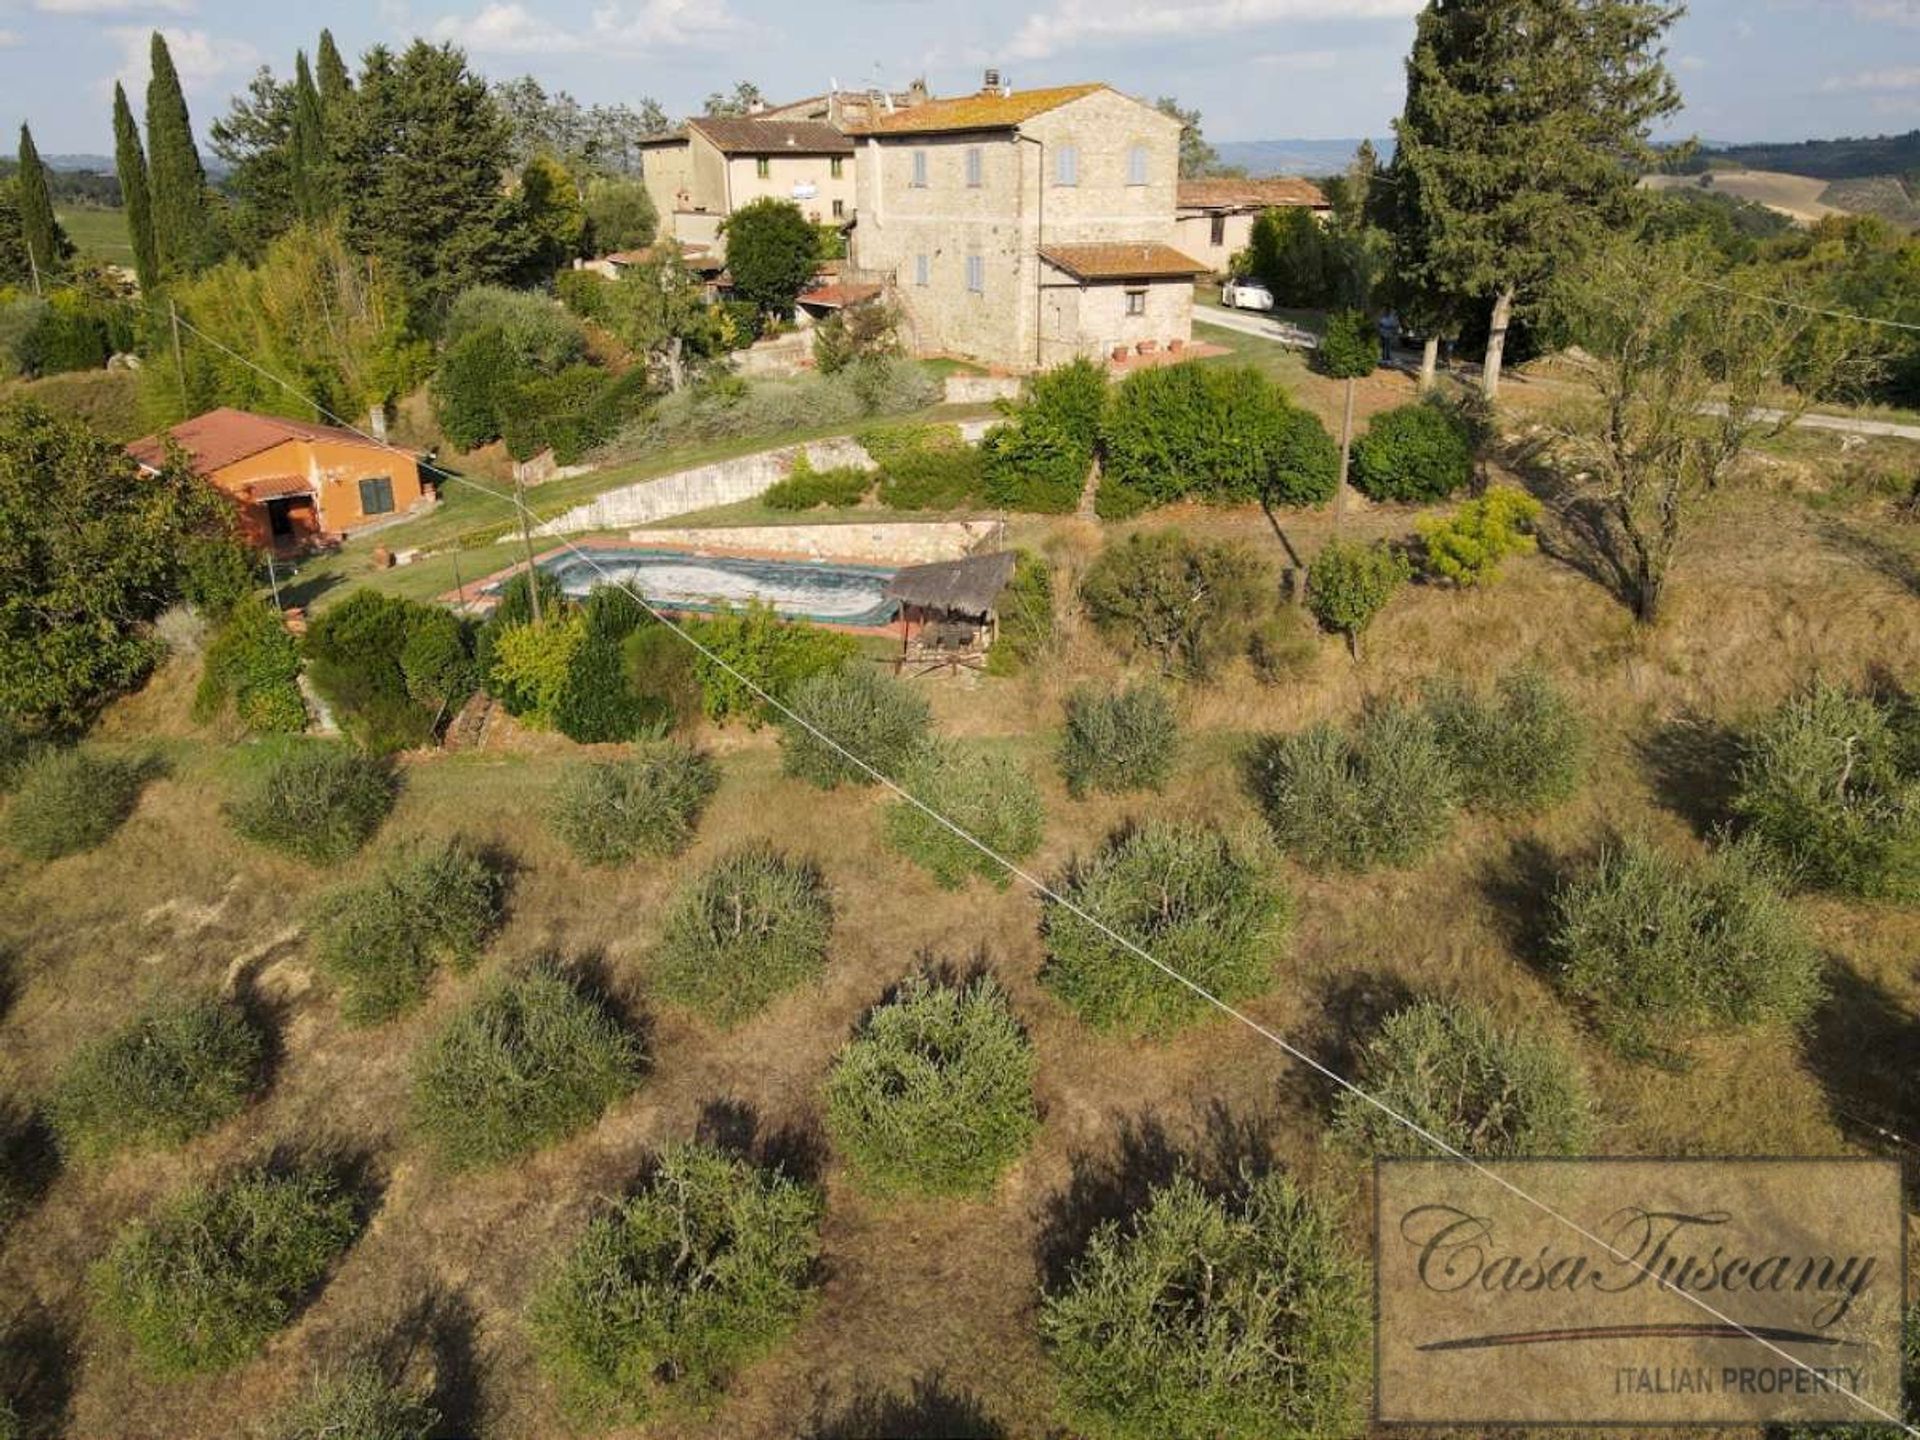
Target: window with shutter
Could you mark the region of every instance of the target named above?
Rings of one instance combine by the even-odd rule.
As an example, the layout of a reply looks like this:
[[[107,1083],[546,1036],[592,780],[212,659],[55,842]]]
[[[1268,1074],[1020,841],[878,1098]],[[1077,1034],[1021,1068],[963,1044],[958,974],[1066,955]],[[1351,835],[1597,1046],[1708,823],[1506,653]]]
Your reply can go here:
[[[967,285],[970,292],[984,294],[984,257],[977,255],[972,255],[967,258]]]
[[[1148,153],[1145,145],[1135,144],[1128,151],[1128,185],[1143,186],[1148,183]]]
[[[924,287],[930,285],[930,257],[926,254],[920,254],[915,256],[915,282],[917,286]]]
[[[1056,184],[1063,186],[1077,186],[1077,147],[1070,145],[1063,145],[1056,152]]]
[[[770,157],[757,157],[756,162],[756,177],[762,179],[770,178]]]
[[[835,156],[830,158],[830,177],[836,179],[843,178],[844,161],[842,157]]]
[[[967,148],[966,155],[966,182],[969,188],[980,188],[983,182],[983,151],[979,146]]]
[[[911,185],[917,188],[925,188],[928,183],[928,175],[927,152],[923,150],[915,150],[912,154],[912,176]]]
[[[390,513],[395,509],[391,477],[369,477],[358,481],[360,507],[363,515],[371,516]]]

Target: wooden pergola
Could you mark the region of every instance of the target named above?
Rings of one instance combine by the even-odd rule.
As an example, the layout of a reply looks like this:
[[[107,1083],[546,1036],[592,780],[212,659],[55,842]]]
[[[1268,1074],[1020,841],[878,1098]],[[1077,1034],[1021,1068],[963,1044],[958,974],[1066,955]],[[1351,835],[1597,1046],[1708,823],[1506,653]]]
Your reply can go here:
[[[885,588],[884,597],[899,602],[902,645],[898,665],[921,664],[921,673],[938,668],[980,668],[997,631],[997,602],[1014,573],[1015,557],[1009,550],[957,560],[910,566],[897,571]]]

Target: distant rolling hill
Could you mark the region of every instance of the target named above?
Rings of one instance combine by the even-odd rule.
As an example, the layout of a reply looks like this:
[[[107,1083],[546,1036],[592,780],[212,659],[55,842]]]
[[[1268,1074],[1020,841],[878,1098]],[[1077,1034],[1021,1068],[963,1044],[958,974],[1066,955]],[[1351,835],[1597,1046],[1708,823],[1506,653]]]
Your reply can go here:
[[[1214,142],[1223,166],[1243,168],[1252,177],[1263,177],[1276,175],[1323,176],[1338,174],[1346,169],[1361,142],[1360,137],[1338,139],[1280,139]],[[1391,159],[1394,147],[1393,138],[1373,138],[1372,144],[1383,162]]]

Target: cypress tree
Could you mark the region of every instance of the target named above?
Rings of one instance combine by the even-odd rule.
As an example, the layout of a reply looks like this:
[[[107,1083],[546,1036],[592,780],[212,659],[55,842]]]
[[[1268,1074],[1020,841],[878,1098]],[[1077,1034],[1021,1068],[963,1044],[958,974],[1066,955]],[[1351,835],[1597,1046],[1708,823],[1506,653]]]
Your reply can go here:
[[[1681,9],[1662,0],[1432,0],[1418,19],[1393,170],[1403,212],[1394,238],[1398,285],[1419,293],[1493,302],[1484,386],[1490,398],[1497,390],[1507,328],[1514,306],[1534,298],[1555,261],[1579,251],[1619,222],[1651,152],[1648,139],[1652,123],[1680,108],[1680,95],[1663,62],[1660,41]]]
[[[159,282],[159,270],[154,237],[147,163],[139,132],[122,85],[115,82],[113,115],[116,165],[137,278],[143,294],[151,295]]]
[[[186,101],[164,37],[156,30],[151,38],[151,75],[147,95],[147,118],[152,216],[156,255],[163,273],[192,271],[210,258],[209,216],[204,169],[194,141]]]
[[[329,126],[337,126],[341,109],[351,99],[352,83],[349,72],[329,30],[323,29],[320,34],[316,58],[317,86],[323,117]]]
[[[54,215],[46,170],[39,157],[28,126],[23,123],[20,130],[17,196],[22,238],[37,290],[58,266],[66,248],[65,239]]]
[[[296,55],[292,131],[290,139],[291,185],[295,210],[302,220],[312,222],[332,209],[328,179],[328,152],[321,100],[304,51]]]

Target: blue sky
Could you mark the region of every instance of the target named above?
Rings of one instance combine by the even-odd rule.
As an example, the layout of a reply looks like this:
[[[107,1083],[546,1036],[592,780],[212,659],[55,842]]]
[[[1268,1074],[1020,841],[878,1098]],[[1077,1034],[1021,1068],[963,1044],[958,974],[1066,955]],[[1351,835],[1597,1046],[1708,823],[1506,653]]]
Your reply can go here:
[[[345,52],[421,34],[464,44],[477,67],[498,78],[527,72],[586,101],[657,98],[675,115],[744,77],[775,98],[926,75],[938,94],[975,88],[983,65],[998,64],[1021,86],[1099,78],[1146,97],[1169,92],[1202,109],[1208,135],[1219,140],[1381,134],[1400,105],[1403,60],[1420,0],[818,0],[346,0],[314,8],[235,0],[0,0],[0,125],[30,120],[43,152],[108,150],[108,96],[116,75],[144,84],[147,33],[157,26],[169,35],[200,132],[260,63],[287,72],[296,46],[311,45],[323,12]],[[1670,56],[1689,102],[1677,131],[1736,140],[1895,132],[1920,127],[1920,0],[1697,0],[1671,35]]]

